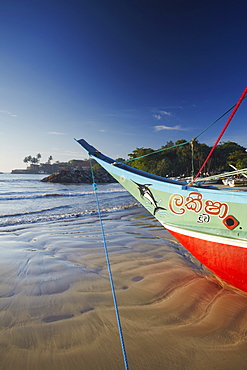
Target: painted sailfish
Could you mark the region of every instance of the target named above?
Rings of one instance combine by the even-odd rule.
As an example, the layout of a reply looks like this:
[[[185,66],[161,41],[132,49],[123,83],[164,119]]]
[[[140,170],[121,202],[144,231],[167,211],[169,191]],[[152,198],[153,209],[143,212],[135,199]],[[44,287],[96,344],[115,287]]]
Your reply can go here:
[[[138,187],[139,191],[140,191],[140,195],[151,203],[154,208],[154,210],[153,214],[155,215],[157,211],[161,210],[165,210],[167,209],[159,206],[158,205],[150,189],[148,188],[153,184],[140,184],[133,181]]]

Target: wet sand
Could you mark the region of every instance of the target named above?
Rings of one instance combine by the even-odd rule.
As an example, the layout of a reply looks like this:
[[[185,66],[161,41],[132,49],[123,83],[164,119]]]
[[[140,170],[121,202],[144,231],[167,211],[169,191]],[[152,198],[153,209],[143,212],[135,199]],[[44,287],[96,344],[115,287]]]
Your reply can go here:
[[[98,218],[91,216],[66,221],[24,225],[18,228],[10,227],[0,233],[0,369],[70,370],[75,369],[124,369],[124,366]],[[149,369],[247,369],[247,295],[222,284],[187,252],[150,216],[140,207],[129,214],[125,211],[117,212],[104,216],[105,232],[111,263],[129,366],[130,370]]]

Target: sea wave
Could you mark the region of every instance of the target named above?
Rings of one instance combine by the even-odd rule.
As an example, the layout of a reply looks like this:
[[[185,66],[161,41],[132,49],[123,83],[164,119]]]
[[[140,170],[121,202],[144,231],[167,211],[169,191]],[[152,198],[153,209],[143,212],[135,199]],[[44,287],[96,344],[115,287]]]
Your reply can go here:
[[[43,213],[50,212],[61,209],[66,207],[70,207],[70,205],[62,205],[64,206],[59,206],[55,207],[47,208],[39,210],[31,211],[21,212],[17,213],[7,214],[0,215],[0,219],[2,218],[19,217],[27,215],[32,215],[39,214]]]
[[[22,195],[18,194],[13,195],[9,194],[1,194],[0,197],[0,201],[21,200],[25,200],[25,199],[29,200],[34,199],[46,198],[71,197],[81,197],[89,195],[93,195],[94,191],[86,191],[84,192],[64,192],[58,193],[60,192],[54,193],[45,193],[37,194],[39,193],[31,194],[26,194],[26,193]],[[111,194],[111,195],[120,193],[122,196],[123,194],[122,193],[124,193],[128,194],[126,190],[124,189],[119,189],[117,190],[112,189],[108,190],[97,190],[98,194],[102,195]]]
[[[0,222],[0,228],[4,228],[8,226],[14,226],[22,224],[38,223],[41,222],[58,221],[82,217],[90,215],[98,215],[98,209],[85,210],[80,212],[71,212],[61,213],[55,214],[57,213],[50,214],[51,209],[46,209],[48,210],[43,210],[18,214],[8,215],[7,217],[2,216]],[[102,208],[100,212],[104,215],[114,212],[117,212],[138,207],[140,207],[140,203],[132,203],[127,205],[121,206],[117,206],[106,208]],[[9,231],[5,229],[1,231]],[[55,206],[53,210],[56,208]],[[56,207],[61,208],[63,207]]]

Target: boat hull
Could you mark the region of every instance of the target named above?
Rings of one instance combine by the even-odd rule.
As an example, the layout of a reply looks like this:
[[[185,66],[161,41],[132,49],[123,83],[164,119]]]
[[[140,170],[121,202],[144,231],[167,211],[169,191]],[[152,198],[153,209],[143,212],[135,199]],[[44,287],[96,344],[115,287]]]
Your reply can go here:
[[[189,186],[185,183],[152,175],[115,161],[99,152],[83,140],[78,141],[102,167],[103,167],[135,198],[189,251],[203,264],[220,278],[229,284],[247,293],[247,271],[246,267],[247,251],[247,229],[246,225],[247,205],[247,191],[221,190],[216,187],[207,187]]]
[[[235,240],[228,240],[223,238],[211,237],[205,240],[205,236],[197,233],[187,233],[182,230],[167,227],[167,230],[196,258],[222,280],[231,285],[243,291],[247,292],[247,287],[246,260],[247,256],[246,245],[242,243],[237,244]]]

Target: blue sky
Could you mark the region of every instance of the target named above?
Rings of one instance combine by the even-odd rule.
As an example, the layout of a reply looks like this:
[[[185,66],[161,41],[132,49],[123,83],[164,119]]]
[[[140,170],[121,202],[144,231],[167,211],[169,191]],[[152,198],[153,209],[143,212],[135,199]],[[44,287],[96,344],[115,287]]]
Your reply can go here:
[[[31,0],[11,0],[0,3],[0,170],[8,172],[15,168],[25,168],[24,157],[41,153],[43,163],[52,154],[54,161],[87,158],[87,154],[73,139],[83,138],[112,158],[125,157],[137,147],[150,147],[156,150],[171,140],[190,139],[197,135],[236,102],[247,84],[247,30],[246,26],[247,4],[245,0],[161,0]],[[247,148],[246,99],[221,141],[235,141]],[[226,120],[220,122],[200,137],[200,141],[212,146]]]

